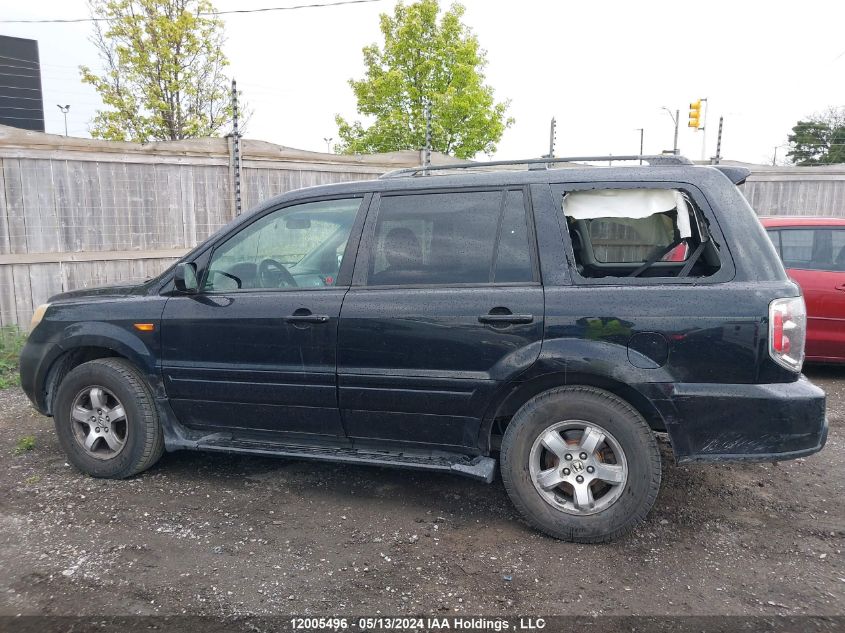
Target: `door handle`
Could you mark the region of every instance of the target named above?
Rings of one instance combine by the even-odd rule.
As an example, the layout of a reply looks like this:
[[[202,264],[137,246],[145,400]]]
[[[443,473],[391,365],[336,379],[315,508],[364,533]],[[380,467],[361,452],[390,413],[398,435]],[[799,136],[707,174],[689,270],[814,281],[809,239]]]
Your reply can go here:
[[[503,324],[523,324],[533,322],[533,315],[529,314],[487,314],[478,316],[478,321],[482,323]]]
[[[327,315],[305,314],[294,314],[285,318],[286,321],[290,323],[327,323],[331,318]]]
[[[835,286],[835,290],[844,291],[845,291],[845,283]]]

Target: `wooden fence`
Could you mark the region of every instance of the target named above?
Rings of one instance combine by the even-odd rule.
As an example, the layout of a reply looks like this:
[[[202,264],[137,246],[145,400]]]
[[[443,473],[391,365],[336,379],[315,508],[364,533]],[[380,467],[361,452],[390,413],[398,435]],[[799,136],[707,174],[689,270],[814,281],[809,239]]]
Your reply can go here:
[[[132,283],[154,276],[235,216],[231,155],[227,139],[208,139],[186,142],[156,143],[144,146],[47,135],[0,126],[0,326],[27,326],[34,308],[52,295],[67,290],[107,284]],[[419,153],[409,152],[357,157],[306,152],[246,139],[242,143],[242,197],[244,210],[274,195],[300,187],[376,177],[387,170],[419,164]]]
[[[780,167],[750,166],[753,174],[741,188],[748,201],[759,215],[789,215],[845,217],[845,164],[814,167]]]
[[[235,216],[231,151],[227,138],[141,145],[61,137],[0,126],[0,326],[27,326],[34,308],[52,295],[67,290],[107,284],[132,283],[154,276]],[[276,194],[306,186],[376,177],[385,171],[420,164],[417,151],[369,156],[342,156],[301,151],[258,141],[242,141],[242,193],[244,210]],[[845,165],[822,168],[757,168],[742,190],[759,214],[800,214],[845,215]],[[449,158],[436,155],[435,163]]]

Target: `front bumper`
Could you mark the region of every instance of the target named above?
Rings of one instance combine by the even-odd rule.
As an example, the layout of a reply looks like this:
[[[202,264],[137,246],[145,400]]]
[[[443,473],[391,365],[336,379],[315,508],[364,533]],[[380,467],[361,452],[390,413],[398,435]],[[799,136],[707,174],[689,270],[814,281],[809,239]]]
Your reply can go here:
[[[733,384],[679,383],[667,385],[661,396],[651,399],[664,419],[677,461],[770,461],[792,459],[812,454],[821,450],[827,439],[828,425],[825,413],[825,393],[802,375],[797,381],[790,383],[760,384]]]

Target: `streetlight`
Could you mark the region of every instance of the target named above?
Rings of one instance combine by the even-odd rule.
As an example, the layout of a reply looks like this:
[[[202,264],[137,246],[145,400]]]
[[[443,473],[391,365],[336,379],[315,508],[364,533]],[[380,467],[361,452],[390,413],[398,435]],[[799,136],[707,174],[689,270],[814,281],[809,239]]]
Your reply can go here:
[[[330,144],[333,139],[333,137],[324,137],[323,139],[327,146],[327,153],[332,153],[330,149]]]
[[[674,116],[671,111],[665,106],[660,107],[667,112],[672,119],[674,124],[674,134],[673,153],[677,156],[679,152],[678,147],[678,136],[679,114],[679,110],[676,109]]]
[[[63,114],[64,118],[65,136],[68,137],[67,122],[67,114],[71,106],[67,105],[62,106],[57,104],[57,106]]]
[[[57,106],[63,114],[64,118],[65,136],[68,136],[67,123],[67,114],[71,106],[67,105],[62,106],[57,104]]]

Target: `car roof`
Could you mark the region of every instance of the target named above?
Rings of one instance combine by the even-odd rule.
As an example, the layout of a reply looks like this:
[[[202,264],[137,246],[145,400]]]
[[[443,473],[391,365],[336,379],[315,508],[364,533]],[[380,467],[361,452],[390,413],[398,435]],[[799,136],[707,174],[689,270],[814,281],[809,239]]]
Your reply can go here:
[[[420,176],[404,176],[315,186],[284,193],[260,204],[262,208],[283,202],[312,197],[387,192],[478,187],[520,186],[530,184],[585,183],[606,183],[610,185],[617,182],[674,182],[696,184],[715,179],[723,185],[731,185],[731,181],[719,169],[708,166],[679,165],[645,165],[637,166],[603,167],[595,166],[549,169],[504,169],[493,171],[480,171]]]
[[[758,219],[766,227],[810,227],[841,226],[845,227],[845,218],[837,217],[807,216],[762,216]]]

